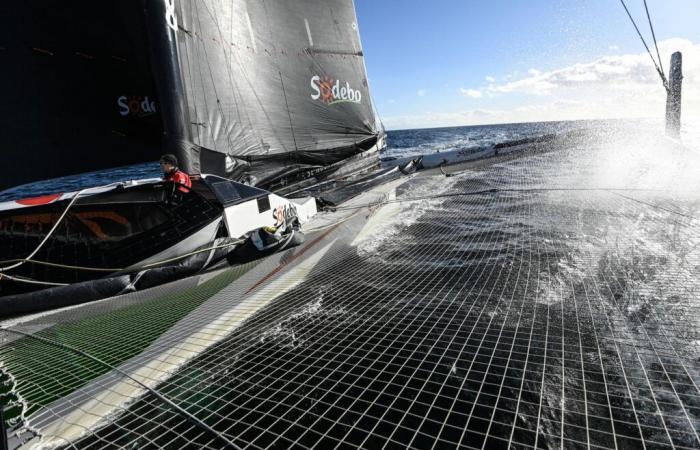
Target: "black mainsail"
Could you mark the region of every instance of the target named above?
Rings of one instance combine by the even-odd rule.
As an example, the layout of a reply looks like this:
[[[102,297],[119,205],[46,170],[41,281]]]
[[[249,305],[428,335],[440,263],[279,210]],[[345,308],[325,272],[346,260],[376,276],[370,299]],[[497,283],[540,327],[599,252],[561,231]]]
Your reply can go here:
[[[0,110],[6,141],[5,162],[20,169],[0,182],[0,189],[40,179],[154,160],[164,151],[178,154],[184,169],[196,173],[213,173],[273,189],[352,166],[352,171],[375,167],[378,162],[377,145],[384,133],[375,113],[369,90],[353,0],[234,0],[227,2],[208,0],[133,0],[100,5],[84,0],[67,2],[30,0],[4,11],[0,33],[0,56],[6,68],[0,76],[11,100],[4,103]]]
[[[143,8],[137,1],[111,2],[40,0],[30,0],[19,2],[1,2],[0,7],[0,83],[2,94],[0,105],[0,134],[2,138],[3,176],[0,180],[0,190],[33,181],[153,160],[158,158],[162,126],[152,68]]]

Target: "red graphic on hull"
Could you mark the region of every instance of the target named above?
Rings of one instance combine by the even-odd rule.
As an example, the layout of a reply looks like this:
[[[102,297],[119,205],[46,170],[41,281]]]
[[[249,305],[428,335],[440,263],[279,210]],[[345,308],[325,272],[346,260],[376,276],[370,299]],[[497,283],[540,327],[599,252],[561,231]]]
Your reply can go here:
[[[60,198],[62,194],[53,194],[51,195],[47,195],[30,198],[18,200],[16,200],[16,204],[17,203],[24,206],[35,206],[48,204]]]

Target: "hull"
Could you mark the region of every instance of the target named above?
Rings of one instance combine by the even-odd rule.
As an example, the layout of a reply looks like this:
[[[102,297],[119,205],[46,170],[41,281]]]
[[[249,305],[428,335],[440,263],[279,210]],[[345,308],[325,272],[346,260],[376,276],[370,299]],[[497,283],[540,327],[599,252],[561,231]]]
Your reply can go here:
[[[273,211],[278,208],[292,209],[303,222],[315,213],[315,201],[298,199],[295,203],[266,191],[213,176],[204,176],[194,180],[192,191],[186,194],[173,193],[173,186],[157,181],[136,182],[130,186],[112,186],[79,193],[54,195],[8,203],[0,205],[0,266],[3,275],[0,279],[0,299],[45,289],[136,273],[151,269],[192,263],[186,258],[209,248],[220,256],[234,245],[232,241],[257,228],[274,225]],[[204,261],[194,258],[200,270],[213,261],[205,256]],[[227,240],[224,250],[213,248]]]
[[[118,188],[77,199],[69,209],[70,199],[52,198],[21,200],[17,208],[0,210],[0,259],[4,268],[25,258],[41,245],[32,260],[6,273],[0,283],[0,297],[45,288],[51,285],[34,283],[73,284],[104,276],[110,273],[109,268],[128,268],[183,241],[220,219],[223,207],[216,202],[214,197],[203,189],[197,188],[176,203],[169,201],[166,184],[156,183],[122,189]],[[66,209],[66,214],[45,243],[40,245]],[[98,269],[102,271],[76,270],[68,266],[76,266]]]

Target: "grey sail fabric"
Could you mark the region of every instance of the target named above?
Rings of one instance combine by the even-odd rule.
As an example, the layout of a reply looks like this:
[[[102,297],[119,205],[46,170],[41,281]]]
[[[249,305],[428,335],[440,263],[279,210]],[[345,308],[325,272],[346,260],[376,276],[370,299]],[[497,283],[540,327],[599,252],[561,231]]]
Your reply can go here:
[[[165,23],[177,49],[179,71],[172,74],[175,86],[180,85],[186,104],[173,106],[183,117],[168,131],[177,142],[195,145],[180,149],[189,170],[231,174],[242,173],[254,184],[263,184],[281,176],[334,163],[367,149],[375,142],[379,132],[369,92],[354,6],[351,0],[277,0],[255,1],[239,0],[227,2],[189,0],[175,2]]]
[[[183,169],[196,173],[212,173],[270,188],[280,188],[303,179],[317,179],[345,168],[345,173],[378,166],[377,141],[385,134],[374,112],[369,90],[353,0],[235,0],[224,2],[209,0],[129,0],[98,8],[86,0],[63,2],[30,0],[1,7],[0,56],[4,66],[0,79],[13,100],[0,106],[0,130],[6,139],[5,162],[21,168],[1,182],[0,189],[27,182],[100,169],[156,160],[160,153],[177,153]],[[40,101],[25,101],[38,93]]]

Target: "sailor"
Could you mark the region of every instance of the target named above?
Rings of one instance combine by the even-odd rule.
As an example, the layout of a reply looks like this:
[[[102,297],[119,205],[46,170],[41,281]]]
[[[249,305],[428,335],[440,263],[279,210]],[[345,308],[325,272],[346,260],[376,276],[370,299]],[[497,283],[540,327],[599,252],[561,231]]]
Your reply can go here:
[[[182,193],[187,193],[191,190],[192,186],[191,180],[188,174],[182,171],[178,167],[178,161],[175,155],[169,154],[161,156],[160,163],[161,167],[164,173],[164,180],[168,182],[172,182],[177,188],[178,191]]]

